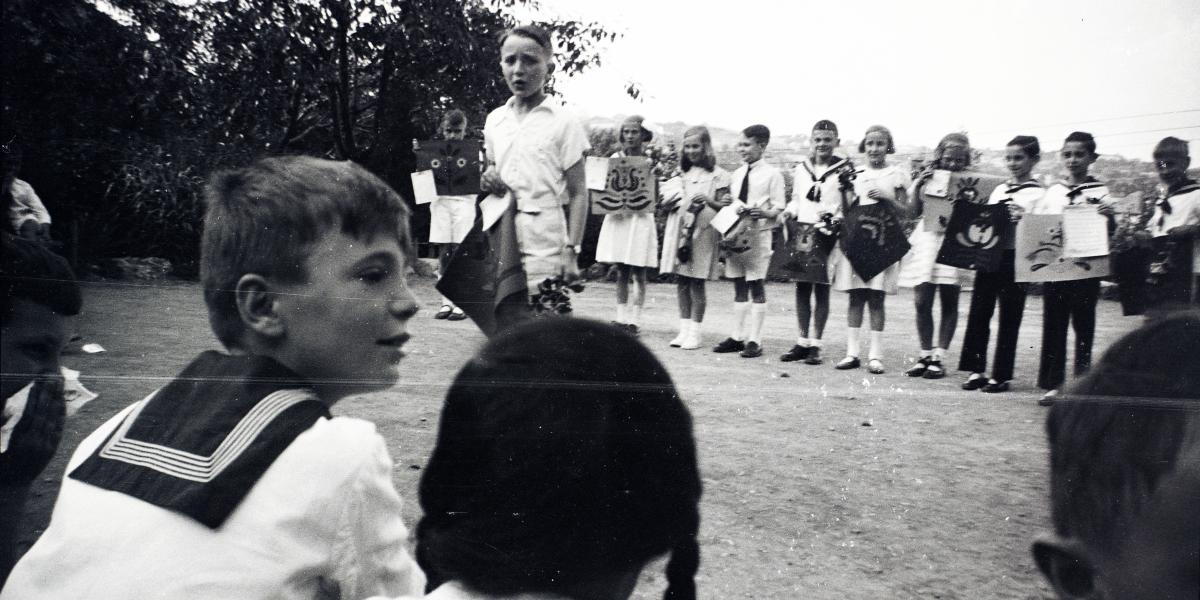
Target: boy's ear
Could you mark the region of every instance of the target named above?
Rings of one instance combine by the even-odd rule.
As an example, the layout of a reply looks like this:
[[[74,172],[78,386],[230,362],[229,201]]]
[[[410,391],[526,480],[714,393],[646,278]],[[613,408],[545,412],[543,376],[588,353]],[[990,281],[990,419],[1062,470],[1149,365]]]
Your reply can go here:
[[[238,280],[235,290],[236,305],[241,319],[247,329],[263,337],[274,339],[283,335],[287,329],[277,309],[276,297],[268,281],[261,275],[250,273],[244,275]]]
[[[1035,540],[1031,549],[1038,567],[1054,589],[1059,598],[1070,600],[1077,599],[1081,600],[1098,598],[1095,579],[1096,573],[1083,544],[1077,540],[1050,535],[1044,535]]]

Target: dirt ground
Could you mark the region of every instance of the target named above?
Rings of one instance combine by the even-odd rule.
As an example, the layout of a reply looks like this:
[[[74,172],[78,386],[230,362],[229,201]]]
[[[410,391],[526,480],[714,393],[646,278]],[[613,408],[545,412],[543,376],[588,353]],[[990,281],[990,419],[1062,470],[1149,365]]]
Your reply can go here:
[[[886,374],[833,370],[844,350],[846,295],[834,292],[824,366],[778,362],[796,336],[791,285],[769,284],[763,358],[753,359],[666,347],[677,326],[674,286],[658,284],[648,290],[642,340],[662,358],[694,415],[704,484],[699,587],[701,598],[984,598],[1051,598],[1027,550],[1033,537],[1048,528],[1043,416],[1034,382],[1040,345],[1041,298],[1032,297],[1026,310],[1013,392],[993,395],[960,391],[961,373],[936,381],[907,378],[901,373],[914,358],[916,343],[911,293],[887,297]],[[163,384],[199,351],[215,347],[196,284],[100,282],[85,286],[85,312],[76,325],[85,342],[101,343],[108,351],[90,355],[75,351],[64,357],[64,364],[83,372],[83,383],[101,396],[71,419],[57,458],[35,486],[25,541],[31,543],[47,522],[67,458],[86,434],[117,411]],[[396,462],[395,481],[406,502],[406,520],[413,525],[420,516],[415,491],[434,439],[441,400],[453,375],[484,338],[468,321],[454,323],[430,319],[438,307],[431,279],[413,280],[424,307],[409,330],[415,333],[401,383],[392,391],[342,401],[333,412],[373,420],[387,439]],[[710,283],[705,342],[716,343],[730,329],[731,284]],[[1122,317],[1117,303],[1102,300],[1098,311],[1097,356],[1117,337],[1141,323],[1137,317]],[[609,320],[613,315],[613,284],[593,283],[576,300],[577,315]],[[662,597],[661,563],[645,570],[635,598]],[[956,367],[970,294],[963,293],[959,332],[948,362]]]

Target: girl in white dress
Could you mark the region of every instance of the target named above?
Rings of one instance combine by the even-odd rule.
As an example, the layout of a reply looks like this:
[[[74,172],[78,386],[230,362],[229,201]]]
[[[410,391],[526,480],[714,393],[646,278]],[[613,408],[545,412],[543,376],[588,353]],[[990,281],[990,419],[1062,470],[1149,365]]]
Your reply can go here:
[[[716,212],[731,202],[729,173],[717,166],[709,131],[703,126],[689,128],[683,136],[680,160],[681,174],[664,185],[664,205],[671,207],[666,222],[660,272],[675,274],[680,315],[680,332],[669,346],[691,350],[701,346],[701,328],[706,308],[706,280],[717,280],[720,274],[718,245],[721,235],[709,225]]]
[[[658,267],[657,233],[653,212],[610,214],[605,216],[599,236],[596,257],[597,261],[616,265],[618,269],[617,290],[617,314],[615,322],[636,334],[640,321],[640,314],[644,305],[647,268]],[[623,148],[612,157],[645,156],[645,144],[653,138],[652,132],[643,126],[643,117],[635,115],[627,118],[620,126],[619,137]],[[633,284],[632,303],[630,296],[631,279]]]
[[[913,288],[917,330],[920,346],[920,357],[916,364],[905,372],[907,376],[939,379],[945,376],[942,360],[953,339],[957,323],[962,274],[960,269],[935,262],[945,234],[925,230],[923,221],[917,224],[909,239],[912,248],[901,262],[900,285]],[[922,173],[914,185],[911,196],[919,215],[923,210],[921,191],[936,169],[954,172],[965,170],[970,164],[970,148],[967,135],[959,133],[951,133],[943,137],[935,149],[933,162]],[[941,307],[937,346],[933,345],[934,331],[933,306],[935,295],[940,299]]]
[[[860,368],[860,335],[865,305],[870,311],[870,339],[868,368],[871,373],[882,374],[885,370],[882,361],[882,335],[885,324],[884,296],[896,293],[899,263],[895,263],[866,282],[855,272],[850,261],[837,249],[837,258],[830,258],[835,264],[834,289],[849,293],[847,344],[847,355],[834,366],[841,370]],[[858,202],[867,205],[886,202],[903,217],[909,217],[910,207],[906,190],[910,184],[908,174],[899,166],[887,163],[886,156],[895,152],[895,145],[890,131],[885,126],[875,125],[869,128],[859,146],[859,151],[867,155],[869,165],[855,178],[854,187]]]

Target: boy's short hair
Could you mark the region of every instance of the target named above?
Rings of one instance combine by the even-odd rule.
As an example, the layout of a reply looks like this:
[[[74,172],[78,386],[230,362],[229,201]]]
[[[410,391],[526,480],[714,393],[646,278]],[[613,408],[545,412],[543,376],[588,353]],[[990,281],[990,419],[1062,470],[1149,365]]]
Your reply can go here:
[[[769,129],[767,126],[760,124],[756,124],[747,127],[741,131],[744,137],[752,139],[765,147],[769,143],[771,134]]]
[[[1078,538],[1091,547],[1110,549],[1126,537],[1125,528],[1151,497],[1161,479],[1173,469],[1190,430],[1200,426],[1200,371],[1195,362],[1200,353],[1200,311],[1191,310],[1174,313],[1144,326],[1115,342],[1088,374],[1056,401],[1045,422],[1050,450],[1050,481],[1053,524],[1059,536]]]
[[[955,132],[944,135],[935,148],[934,153],[934,162],[935,166],[940,165],[940,162],[948,146],[953,145],[963,146],[967,149],[966,156],[966,166],[970,166],[971,156],[969,139],[966,133],[959,132]]]
[[[1176,156],[1189,157],[1189,146],[1187,141],[1171,136],[1159,140],[1153,151],[1153,158],[1158,158],[1168,156]]]
[[[218,172],[211,176],[205,190],[206,211],[201,246],[201,276],[210,324],[219,341],[228,348],[238,347],[245,330],[236,305],[236,288],[241,276],[252,273],[290,283],[299,283],[307,280],[307,260],[310,247],[335,227],[348,236],[369,241],[377,235],[393,236],[410,259],[415,255],[409,227],[409,210],[403,199],[383,181],[356,163],[299,156],[263,158],[244,168]]]
[[[446,397],[436,444],[420,482],[420,501],[424,515],[417,528],[417,560],[433,585],[454,579],[485,595],[507,596],[523,592],[569,593],[573,586],[599,575],[622,574],[670,551],[672,555],[667,567],[668,597],[694,598],[694,577],[700,556],[696,540],[701,490],[691,418],[663,365],[634,337],[610,325],[584,319],[537,319],[516,327],[491,341],[460,371]]]
[[[865,138],[870,134],[874,132],[883,133],[887,139],[887,147],[886,154],[895,154],[895,148],[893,136],[888,128],[882,125],[871,125],[866,131],[858,146],[858,150],[861,154],[866,152],[865,145]]]
[[[448,126],[455,127],[466,124],[467,121],[465,113],[459,109],[453,109],[446,112],[443,117],[441,122],[441,126],[444,127]]]
[[[1090,154],[1096,154],[1096,143],[1092,134],[1086,132],[1076,131],[1069,134],[1064,141],[1064,144],[1074,142],[1083,143]]]
[[[1032,158],[1040,158],[1040,146],[1038,138],[1034,136],[1024,135],[1017,135],[1008,142],[1006,146],[1016,146],[1020,148],[1023,153]]]
[[[44,306],[62,316],[78,315],[82,305],[81,290],[70,267],[63,258],[53,253],[42,244],[23,239],[7,233],[0,233],[0,247],[3,251],[0,260],[0,323],[7,324],[12,316],[14,300],[21,299]]]
[[[835,137],[838,136],[838,129],[835,123],[830,120],[823,119],[816,122],[810,131],[829,131],[833,133]]]
[[[548,58],[553,58],[553,43],[550,33],[537,25],[527,24],[514,27],[504,31],[499,38],[499,44],[502,46],[508,38],[514,35],[532,40],[542,48]]]
[[[687,129],[683,134],[682,139],[694,136],[700,137],[702,149],[702,158],[694,164],[683,151],[679,153],[681,170],[685,172],[690,170],[694,166],[698,166],[709,172],[713,171],[716,165],[716,158],[709,130],[703,126],[694,126]]]

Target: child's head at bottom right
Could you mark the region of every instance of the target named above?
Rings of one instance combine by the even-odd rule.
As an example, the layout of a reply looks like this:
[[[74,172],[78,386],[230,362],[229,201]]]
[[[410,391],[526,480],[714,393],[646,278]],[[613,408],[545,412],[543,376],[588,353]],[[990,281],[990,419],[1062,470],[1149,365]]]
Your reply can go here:
[[[1200,596],[1200,311],[1192,310],[1172,314],[1150,323],[1115,342],[1096,366],[1051,410],[1046,424],[1050,451],[1052,516],[1055,532],[1034,542],[1033,553],[1038,565],[1060,598],[1123,600],[1141,598],[1193,600]]]

